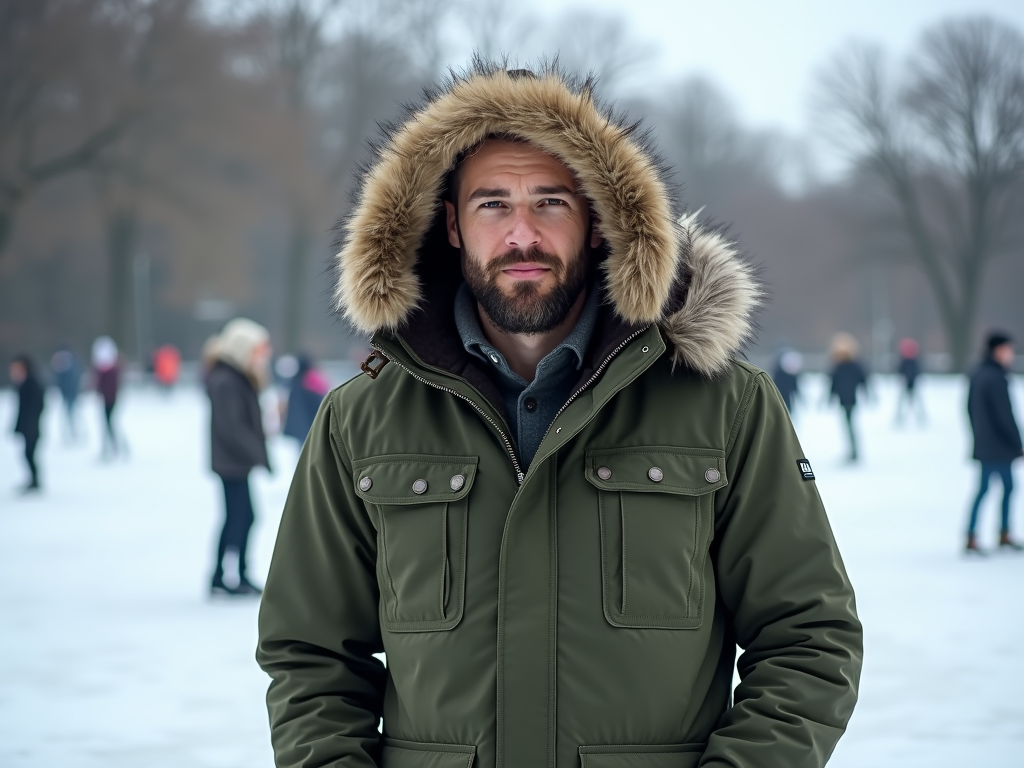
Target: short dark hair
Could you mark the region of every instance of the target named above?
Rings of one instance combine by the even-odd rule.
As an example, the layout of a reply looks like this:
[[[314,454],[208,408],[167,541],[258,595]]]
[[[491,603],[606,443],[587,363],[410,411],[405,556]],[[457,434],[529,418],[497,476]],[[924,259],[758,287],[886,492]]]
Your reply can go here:
[[[987,354],[991,356],[995,349],[1005,344],[1013,343],[1013,339],[1006,331],[993,331],[988,334],[986,341],[986,346]]]

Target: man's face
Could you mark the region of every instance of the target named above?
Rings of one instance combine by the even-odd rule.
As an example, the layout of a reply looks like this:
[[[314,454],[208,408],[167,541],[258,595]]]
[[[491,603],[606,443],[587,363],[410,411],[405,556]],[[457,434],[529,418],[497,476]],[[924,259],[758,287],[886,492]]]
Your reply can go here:
[[[12,382],[16,385],[20,385],[28,377],[24,365],[20,362],[12,362],[9,367],[9,375]]]
[[[993,348],[992,357],[1005,368],[1009,369],[1013,364],[1015,357],[1014,346],[1010,343],[1005,343]]]
[[[590,226],[587,200],[575,192],[576,183],[568,168],[552,156],[526,144],[489,140],[461,164],[456,205],[446,201],[449,243],[462,250],[463,275],[484,312],[498,328],[508,333],[543,333],[561,324],[585,289],[592,268],[590,251],[602,242],[601,236]]]

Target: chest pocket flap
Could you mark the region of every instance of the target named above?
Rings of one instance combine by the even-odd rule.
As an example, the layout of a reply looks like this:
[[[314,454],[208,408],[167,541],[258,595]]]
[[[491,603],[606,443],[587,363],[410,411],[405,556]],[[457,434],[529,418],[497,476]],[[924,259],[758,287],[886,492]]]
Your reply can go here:
[[[604,613],[610,624],[619,627],[670,629],[694,629],[702,623],[705,586],[705,565],[712,534],[714,492],[728,484],[723,450],[664,446],[641,446],[627,448],[591,449],[586,452],[585,477],[597,490],[600,523]]]
[[[461,620],[464,603],[469,495],[474,481],[478,463],[478,457],[405,454],[368,458],[353,462],[353,481],[357,495],[376,513],[378,542],[377,576],[381,595],[381,620],[383,628],[395,632],[423,632],[451,630]]]

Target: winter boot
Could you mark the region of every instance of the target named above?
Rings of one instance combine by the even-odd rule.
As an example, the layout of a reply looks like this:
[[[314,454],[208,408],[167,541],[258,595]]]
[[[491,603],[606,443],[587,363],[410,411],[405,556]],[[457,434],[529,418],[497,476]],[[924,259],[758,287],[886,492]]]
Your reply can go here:
[[[1002,550],[1024,551],[1024,545],[1017,541],[1011,538],[1008,531],[1004,531],[1000,532],[999,547]]]
[[[243,596],[252,596],[257,597],[262,594],[262,589],[258,587],[251,582],[244,576],[240,578],[238,586],[233,590],[233,594]]]
[[[969,555],[979,555],[983,556],[987,553],[979,547],[976,536],[973,534],[968,534],[967,541],[965,548],[965,553]]]
[[[216,575],[211,579],[210,594],[211,597],[228,596],[235,594],[235,590],[227,586],[220,575]]]

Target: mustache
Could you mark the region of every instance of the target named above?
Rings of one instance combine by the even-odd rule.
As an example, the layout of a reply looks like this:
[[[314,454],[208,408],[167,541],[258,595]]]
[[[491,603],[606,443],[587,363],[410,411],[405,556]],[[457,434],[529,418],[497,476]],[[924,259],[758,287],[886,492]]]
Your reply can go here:
[[[560,273],[562,266],[562,262],[558,257],[535,248],[531,248],[525,251],[514,249],[508,251],[490,261],[486,268],[493,276],[503,270],[521,263],[534,263],[551,268],[556,275]]]

